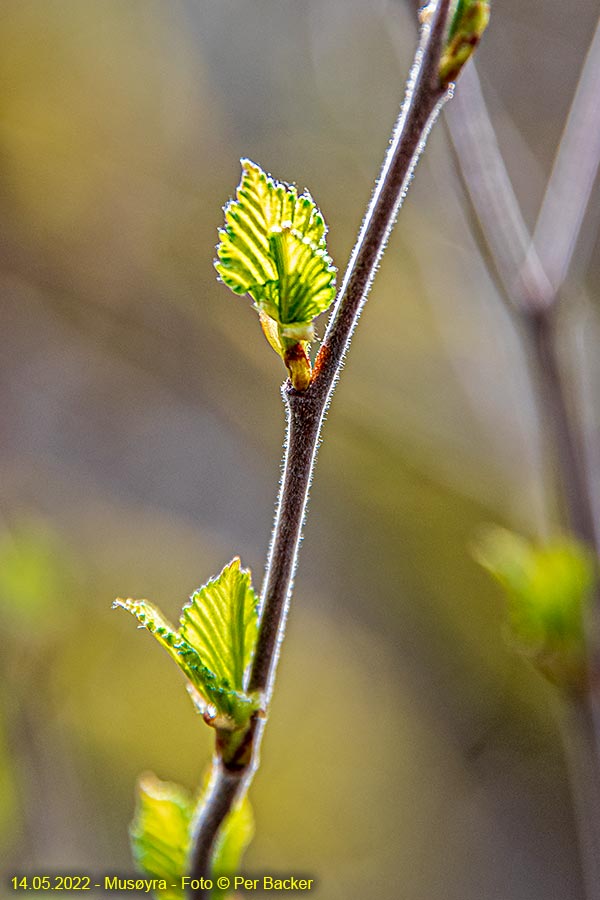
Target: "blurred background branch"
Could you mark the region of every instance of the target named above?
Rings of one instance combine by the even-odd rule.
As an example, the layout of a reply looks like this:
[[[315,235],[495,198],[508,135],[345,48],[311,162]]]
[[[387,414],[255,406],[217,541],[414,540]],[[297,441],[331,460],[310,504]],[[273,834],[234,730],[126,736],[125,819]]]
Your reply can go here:
[[[597,25],[558,147],[532,236],[528,231],[514,191],[486,107],[474,63],[467,68],[458,90],[458,103],[447,119],[461,173],[506,301],[521,319],[532,360],[533,375],[538,387],[540,410],[548,431],[549,452],[554,454],[557,486],[564,508],[562,527],[591,548],[597,561],[600,548],[593,490],[585,452],[586,442],[576,410],[577,400],[569,396],[561,366],[558,345],[557,308],[570,268],[600,163],[600,112],[596,101],[600,87],[600,25]],[[589,688],[582,693],[577,691],[565,698],[568,711],[561,719],[572,779],[587,898],[600,897],[600,711],[595,689],[598,674],[599,610],[598,565],[596,561],[594,593],[596,603],[593,617],[588,621],[589,661]]]

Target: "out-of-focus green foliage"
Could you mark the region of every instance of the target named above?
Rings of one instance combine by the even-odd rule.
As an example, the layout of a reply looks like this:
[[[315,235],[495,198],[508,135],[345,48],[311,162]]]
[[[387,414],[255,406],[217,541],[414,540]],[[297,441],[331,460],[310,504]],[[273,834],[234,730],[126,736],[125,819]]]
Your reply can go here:
[[[135,817],[129,830],[134,859],[139,869],[151,878],[164,879],[167,883],[166,890],[158,890],[154,893],[158,900],[181,900],[185,895],[181,885],[181,876],[186,873],[190,839],[190,829],[194,808],[192,797],[181,787],[169,782],[163,782],[151,774],[146,774],[138,781],[138,797]]]
[[[206,778],[197,804],[185,789],[178,785],[160,780],[150,772],[139,778],[135,817],[130,827],[130,837],[134,860],[139,870],[151,878],[164,879],[167,883],[166,889],[154,891],[158,900],[183,900],[185,893],[181,885],[181,877],[188,873],[191,838],[195,813],[201,806],[210,781],[210,774]],[[213,854],[213,882],[220,875],[238,874],[243,855],[254,834],[254,819],[251,805],[246,795],[226,818]],[[216,884],[211,895],[214,900],[222,900],[231,895],[229,890],[220,890]]]
[[[330,306],[335,294],[335,269],[327,252],[325,236],[327,229],[323,218],[308,192],[298,195],[296,188],[274,180],[248,159],[242,161],[242,177],[236,196],[225,208],[225,228],[219,231],[218,259],[215,266],[222,280],[236,294],[250,294],[259,313],[264,332],[273,349],[289,364],[295,356],[294,351],[298,344],[303,348],[314,336],[313,320]]]
[[[564,686],[580,686],[586,677],[586,657],[584,639],[584,623],[593,577],[594,564],[587,550],[572,540],[562,539],[543,546],[537,546],[515,534],[503,529],[496,528],[489,531],[474,551],[478,560],[496,579],[507,593],[510,631],[515,644],[551,681]]]
[[[6,738],[4,722],[0,718],[0,849],[4,843],[2,839],[8,830],[12,829],[11,839],[16,837],[16,830],[15,826],[19,818],[19,812],[18,803],[19,799],[14,768]]]
[[[16,528],[0,533],[0,606],[4,622],[19,630],[39,637],[51,635],[59,628],[64,627],[64,613],[72,608],[72,595],[69,579],[65,577],[65,562],[66,550],[52,533],[40,523],[22,522]],[[60,598],[63,615],[57,618],[54,614],[57,598]]]
[[[73,635],[78,620],[75,604],[79,590],[78,569],[68,549],[49,522],[38,516],[21,515],[0,531],[0,614],[3,624],[4,646],[0,661],[0,680],[3,690],[0,696],[0,857],[6,852],[6,835],[9,844],[26,834],[27,824],[21,820],[24,799],[32,789],[30,771],[39,762],[39,744],[51,745],[54,736],[50,727],[44,735],[43,726],[31,728],[40,713],[48,714],[53,705],[50,671],[63,646]],[[20,754],[15,754],[15,744],[21,734],[28,736]]]
[[[239,558],[235,558],[217,577],[195,592],[183,610],[178,631],[166,620],[158,609],[146,600],[116,599],[114,606],[123,608],[132,613],[154,636],[168,652],[187,677],[195,690],[203,700],[205,720],[216,727],[230,731],[244,725],[256,707],[256,702],[244,693],[243,676],[253,654],[257,631],[257,599],[251,585],[249,571],[241,569]]]
[[[240,802],[228,816],[220,833],[213,857],[213,872],[216,879],[220,875],[232,875],[239,874],[242,857],[254,835],[254,818],[252,808],[247,796]],[[216,883],[212,893],[214,900],[220,900],[231,895],[229,890],[219,890]]]

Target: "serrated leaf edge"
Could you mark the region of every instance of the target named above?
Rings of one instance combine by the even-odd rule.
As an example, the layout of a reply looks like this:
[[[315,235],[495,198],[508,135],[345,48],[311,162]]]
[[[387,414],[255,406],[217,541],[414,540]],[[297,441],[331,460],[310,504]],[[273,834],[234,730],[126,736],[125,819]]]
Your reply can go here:
[[[258,708],[258,699],[243,692],[231,688],[227,682],[220,681],[218,677],[210,668],[206,666],[197,652],[166,619],[158,607],[146,600],[137,600],[130,598],[116,598],[112,608],[122,608],[134,616],[140,624],[139,628],[146,628],[166,650],[187,678],[194,692],[190,692],[195,707],[203,716],[207,724],[226,730],[232,730],[245,724],[254,711]],[[148,611],[161,623],[155,627]],[[200,704],[200,697],[205,702]]]
[[[234,198],[224,206],[225,226],[219,230],[220,241],[216,248],[217,254],[214,264],[221,281],[237,294],[250,294],[258,311],[268,315],[282,326],[309,326],[315,318],[328,308],[335,296],[335,278],[336,268],[327,252],[326,241],[327,227],[322,215],[308,190],[299,195],[295,186],[276,180],[247,158],[241,159],[242,177]],[[323,262],[323,272],[330,276],[326,285],[321,285],[316,294],[328,287],[332,293],[329,302],[317,311],[300,319],[282,321],[278,307],[259,295],[270,284],[279,284],[280,276],[269,244],[272,237],[286,230],[310,250],[313,257]],[[231,221],[239,218],[252,219],[251,214],[243,207],[244,203],[256,206],[255,199],[250,193],[249,184],[252,176],[278,197],[282,208],[278,220],[271,225],[267,224],[269,210],[258,209],[260,214],[265,220],[264,224],[255,219],[251,224],[253,237],[260,246],[270,265],[270,271],[266,271],[262,260],[257,260],[253,251],[241,234],[232,227]],[[228,242],[244,244],[247,255],[248,269],[256,278],[254,283],[244,283],[231,272],[227,265],[229,257],[224,246]],[[302,222],[297,220],[295,207],[300,202],[311,211]],[[294,220],[283,218],[283,205],[294,208]],[[308,234],[309,230],[316,230],[319,236],[316,241]]]

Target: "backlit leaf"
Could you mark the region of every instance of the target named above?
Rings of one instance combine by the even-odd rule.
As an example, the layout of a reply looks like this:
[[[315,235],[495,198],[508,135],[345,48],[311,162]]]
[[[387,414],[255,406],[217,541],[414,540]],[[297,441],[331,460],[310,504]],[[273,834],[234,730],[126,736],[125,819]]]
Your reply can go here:
[[[245,694],[243,682],[245,670],[252,658],[257,634],[257,601],[250,582],[250,572],[241,569],[239,559],[235,558],[217,577],[195,593],[183,610],[179,630],[175,629],[154,605],[145,600],[117,599],[113,606],[124,608],[136,617],[143,627],[148,629],[174,660],[187,677],[193,689],[192,695],[201,697],[211,723],[218,727],[229,729],[244,725],[257,706],[256,701]]]
[[[293,343],[310,341],[313,336],[313,320],[329,307],[335,295],[335,269],[327,253],[325,239],[326,227],[321,214],[308,193],[298,194],[295,187],[274,180],[249,160],[242,160],[242,178],[235,198],[225,207],[225,228],[221,230],[215,265],[221,279],[236,294],[249,294],[262,317],[269,317],[262,324],[270,344],[285,359],[285,352]]]
[[[135,816],[130,828],[130,837],[134,860],[138,868],[148,877],[166,880],[167,889],[154,891],[158,900],[183,900],[185,894],[181,887],[181,876],[187,872],[191,825],[194,808],[193,800],[185,790],[177,785],[161,781],[150,773],[141,777],[138,783],[138,797]]]
[[[241,568],[239,559],[235,558],[220,574],[194,593],[182,612],[180,633],[183,638],[215,675],[221,684],[242,693],[244,673],[251,660],[257,636],[257,599],[251,585],[250,572]]]

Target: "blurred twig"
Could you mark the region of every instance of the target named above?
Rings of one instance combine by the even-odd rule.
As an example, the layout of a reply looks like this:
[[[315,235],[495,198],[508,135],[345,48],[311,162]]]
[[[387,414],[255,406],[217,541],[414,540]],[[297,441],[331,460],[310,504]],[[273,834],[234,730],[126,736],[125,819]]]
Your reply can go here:
[[[555,159],[552,171],[534,230],[533,241],[552,291],[556,295],[567,278],[600,163],[600,21],[592,40]]]
[[[591,704],[585,702],[585,698],[570,698],[562,707],[559,713],[559,720],[575,808],[582,863],[582,871],[587,900],[597,900],[600,895],[600,854],[598,850],[600,846],[600,787],[598,779],[598,750],[595,738],[596,731]]]
[[[598,551],[600,547],[593,511],[582,441],[577,424],[570,413],[556,345],[555,316],[594,178],[600,159],[600,108],[597,103],[591,110],[590,89],[600,77],[600,40],[597,33],[587,58],[560,145],[533,236],[529,234],[507,172],[484,101],[474,65],[468,66],[462,76],[453,110],[448,111],[447,121],[460,164],[463,179],[475,211],[491,258],[508,302],[519,313],[531,340],[535,356],[545,418],[552,429],[558,460],[563,497],[570,526],[577,537]],[[581,157],[585,174],[573,181],[570,190],[571,224],[577,234],[570,240],[565,233],[561,215],[549,213],[554,201],[568,190],[565,181],[568,172],[572,172]],[[593,146],[584,151],[580,145],[583,138],[582,120],[587,114]],[[551,278],[544,266],[552,255]],[[563,280],[555,282],[560,272]],[[554,237],[553,222],[558,236]]]
[[[546,288],[546,277],[540,264],[533,268],[537,258],[532,251],[532,238],[526,224],[503,159],[484,99],[475,65],[465,66],[455,96],[454,109],[445,117],[460,166],[460,172],[478,221],[491,260],[508,303],[521,305],[520,299],[514,296],[515,281],[526,259],[530,254],[532,270],[539,286]]]
[[[454,106],[446,117],[462,173],[490,257],[507,302],[517,312],[529,342],[539,389],[539,402],[557,460],[558,480],[566,521],[573,534],[598,554],[600,549],[583,436],[567,390],[557,347],[556,313],[569,272],[600,161],[600,30],[599,24],[590,47],[557,152],[533,234],[529,233],[504,163],[484,101],[475,67],[471,64],[462,75]],[[590,678],[588,692],[566,698],[567,726],[563,726],[577,811],[583,867],[588,900],[600,899],[600,728],[598,703],[593,687],[598,667],[598,639],[595,633],[590,636]],[[597,577],[594,589],[596,619],[600,606],[600,594]]]

